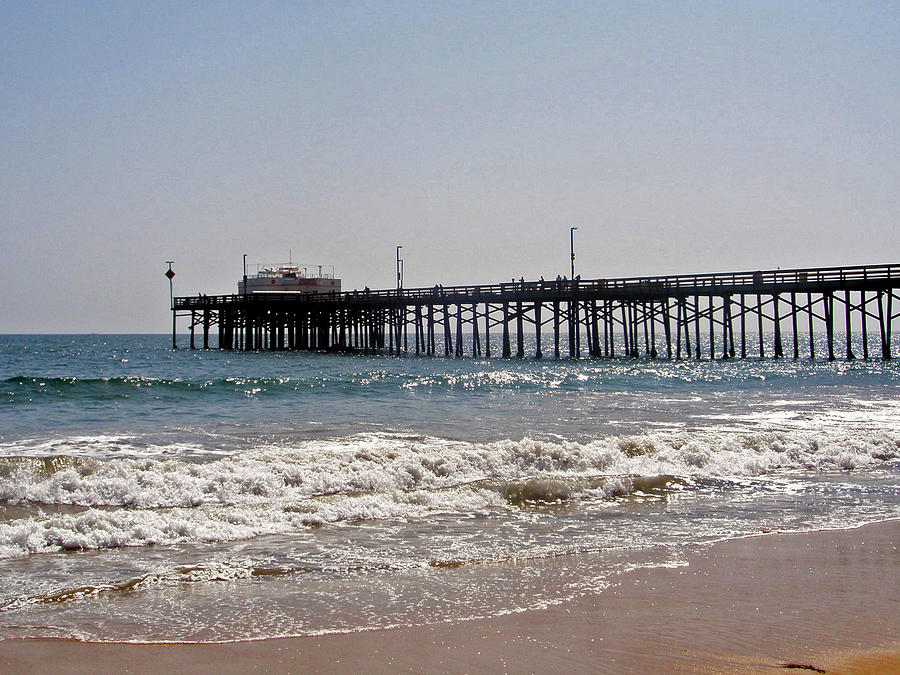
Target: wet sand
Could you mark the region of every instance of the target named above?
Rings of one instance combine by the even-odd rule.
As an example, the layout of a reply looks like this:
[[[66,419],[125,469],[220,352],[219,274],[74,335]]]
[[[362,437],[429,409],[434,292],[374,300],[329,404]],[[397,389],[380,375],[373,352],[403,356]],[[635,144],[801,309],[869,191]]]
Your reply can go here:
[[[533,672],[559,669],[580,672],[796,672],[875,673],[900,671],[900,519],[849,530],[796,534],[773,534],[720,543],[688,553],[686,567],[637,570],[623,575],[615,587],[559,606],[482,620],[346,634],[213,645],[147,645],[93,644],[56,640],[0,640],[0,668],[3,672],[58,673],[116,672],[155,673],[162,671],[210,673],[267,672]]]

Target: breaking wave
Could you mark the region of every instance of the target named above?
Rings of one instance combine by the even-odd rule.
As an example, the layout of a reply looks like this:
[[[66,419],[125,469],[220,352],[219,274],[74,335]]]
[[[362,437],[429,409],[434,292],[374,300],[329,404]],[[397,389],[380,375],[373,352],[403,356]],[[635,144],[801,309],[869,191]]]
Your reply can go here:
[[[84,455],[65,455],[0,457],[0,506],[15,507],[24,515],[0,522],[0,557],[5,558],[33,553],[189,542],[216,542],[295,532],[317,526],[397,518],[423,518],[436,513],[468,514],[560,503],[582,503],[638,497],[663,499],[672,492],[695,489],[710,480],[754,478],[784,472],[820,472],[876,469],[879,465],[900,460],[900,437],[891,433],[744,433],[707,431],[605,437],[582,443],[530,439],[469,443],[429,437],[368,433],[333,439],[296,442],[289,447],[267,446],[206,462],[160,457],[100,460],[85,450]]]

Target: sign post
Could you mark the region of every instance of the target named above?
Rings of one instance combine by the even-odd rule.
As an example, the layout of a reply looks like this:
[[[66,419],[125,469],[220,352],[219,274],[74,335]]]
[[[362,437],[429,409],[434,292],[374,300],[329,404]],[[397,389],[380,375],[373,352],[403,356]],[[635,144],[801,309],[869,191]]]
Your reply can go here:
[[[172,348],[177,350],[176,331],[176,313],[174,304],[173,289],[173,280],[175,273],[172,268],[173,261],[165,261],[168,265],[168,270],[163,274],[168,278],[170,286],[170,307],[172,311]]]

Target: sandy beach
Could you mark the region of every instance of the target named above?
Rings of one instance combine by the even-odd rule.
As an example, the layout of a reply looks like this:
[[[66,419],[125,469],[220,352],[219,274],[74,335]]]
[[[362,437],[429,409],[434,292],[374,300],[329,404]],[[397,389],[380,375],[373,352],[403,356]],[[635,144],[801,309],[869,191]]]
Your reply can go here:
[[[899,520],[854,529],[797,534],[773,534],[722,542],[688,553],[685,567],[639,569],[623,575],[613,587],[559,606],[487,619],[348,634],[211,645],[152,645],[100,644],[45,640],[8,640],[0,642],[0,667],[5,672],[58,673],[99,672],[402,672],[535,672],[553,669],[580,672],[808,672],[863,673],[900,671],[900,587],[897,583]]]

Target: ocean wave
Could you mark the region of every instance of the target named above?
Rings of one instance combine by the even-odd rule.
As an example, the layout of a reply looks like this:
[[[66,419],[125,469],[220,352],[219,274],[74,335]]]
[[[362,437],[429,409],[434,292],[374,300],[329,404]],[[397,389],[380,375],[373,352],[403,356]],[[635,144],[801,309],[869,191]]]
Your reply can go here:
[[[0,389],[4,390],[7,399],[25,399],[39,395],[71,398],[122,397],[133,392],[151,390],[158,392],[177,393],[231,391],[243,392],[275,387],[297,388],[304,381],[283,377],[228,377],[196,380],[177,378],[170,379],[144,376],[119,376],[96,378],[16,376],[0,381]]]
[[[0,557],[52,551],[244,539],[269,534],[283,534],[323,525],[397,518],[422,518],[434,513],[468,514],[533,505],[629,498],[663,498],[672,491],[691,490],[713,479],[746,479],[787,471],[841,471],[872,468],[900,459],[900,438],[893,434],[727,433],[707,431],[606,437],[583,443],[526,439],[471,444],[437,438],[373,433],[253,449],[233,456],[202,462],[163,458],[111,459],[57,455],[42,457],[0,457],[0,499],[6,504],[33,506],[34,514],[0,523]],[[51,508],[62,505],[83,509],[75,512]]]
[[[844,362],[833,364],[740,360],[726,363],[614,360],[592,361],[491,361],[450,359],[394,360],[366,359],[363,364],[351,357],[336,363],[303,362],[303,368],[293,368],[276,355],[267,373],[229,373],[220,367],[204,370],[191,367],[166,377],[137,370],[132,374],[112,373],[108,376],[54,376],[20,372],[0,380],[0,405],[45,398],[115,399],[142,393],[181,399],[202,393],[208,395],[267,397],[310,391],[321,394],[366,395],[373,392],[438,393],[469,392],[578,392],[657,391],[661,388],[678,391],[701,384],[712,391],[736,386],[752,390],[771,385],[772,380],[794,381],[801,375],[808,386],[831,385],[839,378],[842,386],[870,381],[873,373],[884,381],[897,380],[897,370],[882,362]]]
[[[305,572],[318,571],[318,568],[298,566],[289,567],[277,566],[262,566],[248,559],[237,558],[228,560],[213,560],[208,563],[196,565],[182,565],[132,578],[100,584],[92,584],[56,589],[51,591],[29,595],[20,595],[8,601],[0,607],[0,612],[12,611],[26,606],[55,605],[70,603],[105,596],[125,596],[148,588],[214,582],[232,582],[238,580],[266,577],[286,576]]]
[[[612,499],[636,495],[644,497],[663,497],[671,492],[688,488],[692,482],[670,475],[660,476],[618,476],[554,477],[540,476],[513,480],[503,483],[500,487],[500,491],[508,502],[515,505],[540,504],[552,504],[577,499]]]
[[[199,443],[182,440],[151,439],[132,434],[87,434],[50,438],[29,438],[0,442],[0,458],[7,456],[20,458],[53,459],[64,462],[69,459],[112,459],[117,457],[198,456],[216,454],[218,453]]]
[[[216,460],[204,462],[155,457],[101,460],[90,457],[61,455],[0,457],[0,501],[142,508],[193,507],[208,504],[232,505],[269,503],[274,500],[401,491],[444,489],[490,479],[514,480],[535,475],[563,478],[603,475],[676,476],[759,476],[782,470],[826,471],[870,468],[882,462],[900,459],[900,437],[884,431],[851,434],[800,432],[737,433],[707,430],[604,437],[586,442],[526,438],[475,444],[431,437],[373,433],[260,447]],[[99,443],[108,444],[116,439],[103,438]]]

